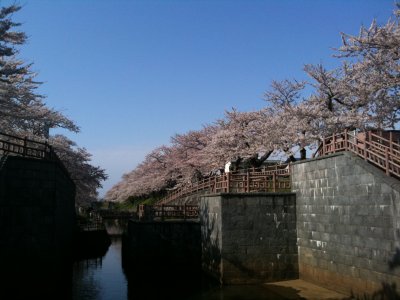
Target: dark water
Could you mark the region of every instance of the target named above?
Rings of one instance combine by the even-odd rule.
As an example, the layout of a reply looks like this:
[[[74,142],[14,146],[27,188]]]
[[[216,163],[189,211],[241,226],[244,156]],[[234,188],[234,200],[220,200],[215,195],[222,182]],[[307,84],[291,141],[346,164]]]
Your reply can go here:
[[[206,278],[195,277],[193,281],[188,278],[182,278],[176,277],[176,281],[168,276],[174,273],[155,274],[151,277],[147,272],[145,277],[140,277],[140,274],[130,277],[125,274],[121,264],[121,249],[122,243],[120,237],[113,237],[112,242],[106,254],[103,258],[92,259],[76,262],[73,267],[72,294],[72,299],[77,300],[105,300],[162,299],[213,300],[234,300],[285,299],[273,293],[262,286],[234,286],[220,287]]]
[[[77,262],[73,264],[72,287],[72,300],[122,300],[155,299],[215,300],[234,300],[285,299],[267,290],[264,286],[235,286],[221,287],[203,276],[198,271],[191,274],[176,274],[173,269],[167,271],[162,271],[155,269],[144,271],[142,270],[135,270],[135,266],[129,266],[129,270],[122,268],[122,241],[121,236],[113,236],[111,244],[105,256],[98,258],[88,259]],[[107,226],[108,229],[112,227],[113,232],[118,232],[118,224],[112,223]]]
[[[112,242],[105,256],[101,258],[96,258],[75,262],[73,266],[72,293],[72,299],[77,300],[100,300],[127,299],[127,280],[123,272],[121,262],[121,237],[112,237]]]

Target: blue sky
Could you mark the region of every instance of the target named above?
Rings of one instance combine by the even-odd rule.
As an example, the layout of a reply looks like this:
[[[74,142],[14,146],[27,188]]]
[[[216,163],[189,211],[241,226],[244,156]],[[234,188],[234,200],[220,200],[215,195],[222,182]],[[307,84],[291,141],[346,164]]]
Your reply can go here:
[[[121,178],[122,174],[131,170],[155,147],[169,142],[169,138],[174,134],[196,129],[223,116],[224,111],[233,108],[247,111],[263,107],[262,96],[272,80],[291,79],[307,79],[301,68],[307,63],[324,63],[328,68],[336,65],[331,48],[340,46],[340,32],[356,34],[362,24],[368,26],[374,17],[382,24],[388,19],[394,8],[394,0],[287,0],[199,1],[67,0],[24,0],[19,3],[24,7],[13,18],[22,23],[21,29],[29,35],[29,42],[21,48],[20,58],[34,63],[33,70],[38,72],[38,80],[44,82],[39,91],[46,96],[48,105],[62,111],[82,128],[79,134],[62,132],[93,154],[93,163],[105,168],[110,177],[100,192],[101,195]],[[3,6],[15,1],[1,1]]]

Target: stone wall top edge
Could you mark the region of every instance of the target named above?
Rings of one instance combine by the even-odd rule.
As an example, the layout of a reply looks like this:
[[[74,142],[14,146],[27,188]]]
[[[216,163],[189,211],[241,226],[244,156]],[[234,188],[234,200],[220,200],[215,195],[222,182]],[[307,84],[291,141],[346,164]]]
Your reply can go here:
[[[322,157],[310,158],[305,160],[295,161],[297,162],[292,162],[291,165],[296,165],[311,162],[326,159],[334,157],[339,156],[345,155],[346,151],[341,151],[343,152],[340,152],[323,156]]]
[[[7,158],[8,161],[14,160],[15,161],[23,161],[34,162],[38,162],[42,163],[51,164],[55,163],[54,161],[41,159],[31,157],[27,157],[15,155],[9,155]]]
[[[372,174],[377,182],[384,183],[388,185],[399,193],[400,193],[400,181],[395,178],[387,176],[384,171],[373,165],[367,162],[362,158],[351,152],[347,151],[340,152],[324,156],[292,163],[292,165],[297,165],[320,160],[334,158],[334,157],[343,156],[347,158],[347,159],[351,159],[354,163],[368,173]]]
[[[393,177],[387,176],[384,171],[373,165],[365,161],[360,157],[354,154],[349,152],[350,153],[346,153],[347,156],[353,159],[356,164],[367,172],[372,174],[377,182],[385,183],[395,190],[400,193],[400,181],[397,179]]]

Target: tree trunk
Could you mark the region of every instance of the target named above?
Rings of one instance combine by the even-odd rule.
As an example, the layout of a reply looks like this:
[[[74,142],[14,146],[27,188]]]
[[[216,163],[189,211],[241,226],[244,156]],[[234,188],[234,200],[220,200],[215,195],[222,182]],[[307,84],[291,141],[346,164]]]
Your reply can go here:
[[[258,154],[254,154],[253,156],[249,158],[248,162],[251,167],[257,168],[261,166],[265,160],[267,160],[269,157],[273,152],[273,150],[271,150],[267,152],[259,158],[258,159]]]
[[[303,147],[300,151],[300,160],[305,160],[306,158],[306,149],[304,148]]]

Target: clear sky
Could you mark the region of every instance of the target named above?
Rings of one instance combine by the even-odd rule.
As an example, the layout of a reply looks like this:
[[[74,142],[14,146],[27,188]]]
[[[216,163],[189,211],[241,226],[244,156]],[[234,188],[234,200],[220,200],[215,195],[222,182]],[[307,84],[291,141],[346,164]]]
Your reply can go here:
[[[47,96],[47,105],[63,112],[82,128],[79,134],[63,133],[93,154],[93,163],[106,169],[109,178],[100,192],[101,196],[127,172],[133,169],[156,146],[169,143],[169,139],[173,134],[195,129],[222,117],[225,111],[235,107],[243,112],[263,107],[263,94],[272,80],[291,79],[306,79],[301,67],[307,63],[322,63],[329,67],[336,65],[331,48],[340,46],[340,32],[356,34],[362,24],[369,26],[373,18],[384,24],[394,9],[394,0],[247,0],[181,1],[87,0],[21,0],[22,9],[13,19],[23,23],[21,29],[29,35],[29,42],[21,48],[20,58],[33,63],[33,70],[38,72],[38,80],[44,82],[39,92]],[[2,6],[16,2],[1,0]]]

